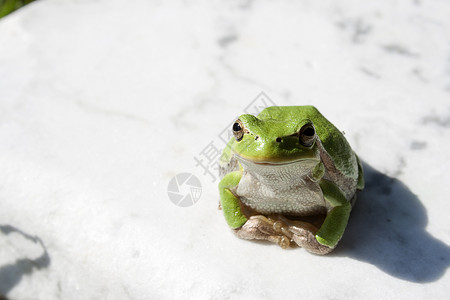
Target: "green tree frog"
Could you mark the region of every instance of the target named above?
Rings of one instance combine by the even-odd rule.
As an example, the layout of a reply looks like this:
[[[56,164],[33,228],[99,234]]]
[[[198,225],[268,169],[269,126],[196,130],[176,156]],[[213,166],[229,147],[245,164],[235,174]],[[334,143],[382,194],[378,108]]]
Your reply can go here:
[[[221,180],[219,184],[220,198],[219,206],[223,211],[226,221],[239,238],[272,241],[285,249],[291,246],[300,246],[313,253],[321,255],[329,253],[334,249],[344,233],[356,195],[356,191],[364,188],[364,180],[362,166],[358,158],[341,132],[331,123],[313,106],[274,106],[265,108],[258,116],[243,113],[232,126],[234,136],[227,145],[220,158],[219,169]]]

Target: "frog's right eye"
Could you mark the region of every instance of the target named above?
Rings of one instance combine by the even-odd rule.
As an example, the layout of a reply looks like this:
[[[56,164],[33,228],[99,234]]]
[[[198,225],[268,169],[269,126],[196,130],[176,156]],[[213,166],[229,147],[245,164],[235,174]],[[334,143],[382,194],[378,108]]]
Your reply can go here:
[[[243,138],[244,134],[244,125],[242,121],[238,119],[233,125],[232,128],[233,133],[237,141],[239,141]]]
[[[300,129],[299,136],[299,140],[300,144],[306,147],[309,147],[313,145],[316,138],[316,133],[313,125],[311,124],[306,124]]]

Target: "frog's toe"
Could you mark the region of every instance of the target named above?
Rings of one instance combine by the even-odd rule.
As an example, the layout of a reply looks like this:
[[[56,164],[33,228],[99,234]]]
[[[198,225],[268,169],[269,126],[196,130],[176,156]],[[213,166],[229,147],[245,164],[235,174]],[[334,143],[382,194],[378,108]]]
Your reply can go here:
[[[234,229],[235,234],[240,238],[245,239],[252,240],[252,239],[269,241],[277,244],[284,249],[288,248],[290,245],[290,238],[279,233],[274,230],[274,224],[273,220],[267,218],[261,215],[260,215],[250,217],[244,225],[238,229]]]
[[[273,235],[268,237],[268,241],[278,244],[282,249],[286,249],[289,248],[290,244],[290,240],[288,237],[284,236],[277,236]]]
[[[321,244],[317,241],[315,236],[312,232],[302,228],[296,227],[290,229],[294,233],[292,238],[296,244],[305,249],[309,252],[319,255],[324,255],[329,253],[335,249]]]
[[[247,220],[243,226],[237,229],[234,229],[235,234],[240,238],[249,240],[254,239],[263,240],[267,240],[269,236],[274,234],[271,224],[266,222],[263,218],[252,217]]]

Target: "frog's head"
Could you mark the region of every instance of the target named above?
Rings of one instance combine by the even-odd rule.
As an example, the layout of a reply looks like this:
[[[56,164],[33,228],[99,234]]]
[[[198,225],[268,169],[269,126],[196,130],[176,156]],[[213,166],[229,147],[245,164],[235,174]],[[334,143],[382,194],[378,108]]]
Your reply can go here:
[[[267,118],[261,119],[249,114],[244,114],[239,117],[232,126],[232,131],[234,135],[235,139],[231,144],[231,149],[238,159],[257,163],[275,165],[290,163],[300,161],[308,161],[317,164],[320,160],[316,131],[313,123],[309,118],[285,119],[283,118],[279,119]]]

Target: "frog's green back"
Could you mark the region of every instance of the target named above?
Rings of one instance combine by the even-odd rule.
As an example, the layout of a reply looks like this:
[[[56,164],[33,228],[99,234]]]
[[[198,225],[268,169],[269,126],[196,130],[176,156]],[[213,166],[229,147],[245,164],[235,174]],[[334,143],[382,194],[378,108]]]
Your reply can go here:
[[[331,123],[313,106],[272,106],[264,109],[257,117],[262,120],[274,119],[291,123],[297,122],[300,120],[308,119],[312,121],[315,127],[317,133],[324,147],[333,160],[337,169],[347,176],[356,179],[358,178],[358,173],[354,171],[357,164],[357,160],[355,155],[347,141],[341,132]]]

